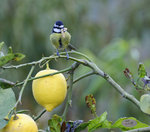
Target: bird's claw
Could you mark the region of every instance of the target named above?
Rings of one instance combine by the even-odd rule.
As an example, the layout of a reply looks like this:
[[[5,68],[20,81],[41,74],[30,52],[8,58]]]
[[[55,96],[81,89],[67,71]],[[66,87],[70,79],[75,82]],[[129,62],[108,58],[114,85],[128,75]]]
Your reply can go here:
[[[67,59],[68,60],[69,59],[69,55],[66,49],[65,48]]]
[[[57,56],[61,57],[60,56],[59,51],[57,49]]]

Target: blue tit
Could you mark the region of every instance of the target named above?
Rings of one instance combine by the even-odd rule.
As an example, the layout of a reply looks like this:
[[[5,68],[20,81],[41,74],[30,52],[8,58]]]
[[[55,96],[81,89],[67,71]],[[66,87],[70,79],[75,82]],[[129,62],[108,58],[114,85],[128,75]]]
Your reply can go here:
[[[56,22],[53,27],[52,32],[50,36],[50,40],[52,45],[56,48],[57,53],[58,57],[59,55],[60,57],[58,49],[59,50],[65,50],[66,52],[67,59],[69,59],[69,54],[68,56],[67,48],[70,42],[71,38],[71,36],[69,32],[67,32],[67,28],[65,28],[63,23],[60,21],[56,21]]]

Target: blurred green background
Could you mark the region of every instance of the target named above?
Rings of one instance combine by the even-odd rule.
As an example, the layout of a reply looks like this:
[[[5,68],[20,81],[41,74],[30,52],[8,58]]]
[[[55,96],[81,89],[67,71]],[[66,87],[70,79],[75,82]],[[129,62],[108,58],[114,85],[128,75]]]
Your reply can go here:
[[[148,73],[150,68],[150,21],[150,0],[100,0],[94,0],[90,1],[86,0],[10,0],[0,0],[0,42],[3,41],[6,43],[5,49],[12,45],[14,52],[20,52],[26,55],[26,58],[21,62],[12,64],[17,64],[35,61],[40,59],[43,56],[49,56],[55,52],[49,41],[49,36],[54,23],[58,20],[61,20],[68,29],[72,36],[71,42],[80,52],[84,53],[88,56],[103,70],[107,73],[128,92],[134,95],[138,100],[143,93],[136,91],[127,78],[123,75],[123,70],[127,67],[133,72],[136,77],[137,73],[137,69],[139,61],[145,64]],[[72,106],[67,113],[67,120],[75,120],[82,119],[86,122],[93,117],[90,112],[85,103],[85,96],[89,94],[93,94],[97,102],[97,114],[99,115],[106,111],[108,112],[108,119],[115,122],[118,118],[132,116],[146,123],[150,124],[149,118],[142,113],[136,106],[124,98],[111,86],[102,78],[95,76],[91,76],[75,84],[73,88]],[[24,103],[18,109],[29,109],[33,115],[37,115],[43,108],[37,104],[33,98],[31,88],[31,81],[26,87],[22,102]],[[26,67],[15,70],[0,70],[0,77],[16,82],[17,81],[21,81],[25,79],[31,67]],[[61,115],[65,106],[63,104],[50,113],[45,113],[42,118],[38,122],[39,128],[43,128],[47,126],[47,120],[55,113]],[[50,62],[50,67],[61,70],[73,63],[71,61],[61,60]],[[76,71],[75,78],[89,71],[89,69],[81,65]],[[14,89],[17,98],[18,96],[19,89]],[[41,69],[37,66],[34,75]]]

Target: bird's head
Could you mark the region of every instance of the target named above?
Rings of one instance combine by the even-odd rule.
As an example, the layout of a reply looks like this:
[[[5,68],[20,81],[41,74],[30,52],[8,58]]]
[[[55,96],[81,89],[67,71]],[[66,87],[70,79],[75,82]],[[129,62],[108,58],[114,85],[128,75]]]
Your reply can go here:
[[[62,28],[64,31],[64,25],[62,21],[56,21],[53,27],[52,32],[53,33],[61,33]]]

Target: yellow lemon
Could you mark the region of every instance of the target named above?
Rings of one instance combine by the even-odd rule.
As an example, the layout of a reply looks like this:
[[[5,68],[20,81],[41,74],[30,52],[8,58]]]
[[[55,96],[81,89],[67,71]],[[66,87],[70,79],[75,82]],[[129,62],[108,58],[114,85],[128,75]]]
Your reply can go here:
[[[145,113],[150,114],[150,95],[149,94],[145,94],[141,96],[140,101],[140,106],[141,110]]]
[[[36,124],[33,119],[29,116],[25,114],[17,114],[14,118],[14,115],[13,115],[7,125],[2,129],[1,128],[1,132],[38,132],[38,129]]]
[[[61,73],[41,78],[34,80],[33,79],[32,87],[33,95],[36,101],[41,105],[48,111],[52,111],[52,110],[63,102],[66,96],[67,90],[67,83],[65,78],[63,74]],[[46,70],[39,71],[36,75],[35,77],[43,76],[44,75],[54,73],[59,71],[56,70],[47,68]]]

